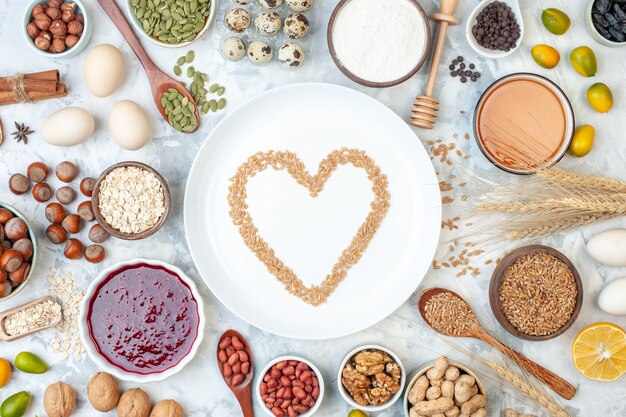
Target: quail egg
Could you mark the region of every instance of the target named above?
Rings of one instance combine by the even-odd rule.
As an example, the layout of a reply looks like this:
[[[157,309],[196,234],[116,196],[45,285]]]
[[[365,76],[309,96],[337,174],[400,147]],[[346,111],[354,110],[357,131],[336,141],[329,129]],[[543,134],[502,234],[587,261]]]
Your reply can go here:
[[[310,26],[308,19],[304,15],[297,13],[293,13],[288,16],[284,21],[283,30],[286,36],[292,39],[299,39],[303,37],[308,33]]]
[[[272,9],[278,7],[282,4],[283,0],[258,0],[261,6],[265,7],[263,8]]]
[[[256,40],[249,44],[247,55],[250,61],[255,64],[260,65],[267,64],[272,60],[273,56],[273,50],[270,44],[265,41],[260,40]]]
[[[313,5],[314,0],[285,0],[285,3],[292,11],[297,12],[304,12],[309,10]]]
[[[305,57],[305,53],[303,48],[299,44],[291,42],[283,45],[278,52],[278,57],[280,64],[283,69],[290,70],[294,70],[299,68],[303,63]]]
[[[254,24],[256,29],[261,35],[270,36],[275,34],[279,32],[282,26],[282,20],[279,14],[271,11],[267,11],[259,14],[255,17]]]
[[[231,31],[235,32],[240,33],[246,30],[250,26],[251,20],[250,14],[245,9],[241,8],[234,8],[227,13],[225,18],[225,22],[227,26]]]
[[[244,41],[240,38],[236,36],[232,36],[224,39],[221,44],[220,51],[224,59],[228,61],[238,61],[243,58],[246,54],[246,47]]]

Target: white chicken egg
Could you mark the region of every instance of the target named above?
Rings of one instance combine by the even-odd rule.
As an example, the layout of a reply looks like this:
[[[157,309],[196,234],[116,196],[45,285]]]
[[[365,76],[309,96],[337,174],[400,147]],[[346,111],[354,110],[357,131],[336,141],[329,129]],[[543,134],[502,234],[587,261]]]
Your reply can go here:
[[[109,116],[109,127],[113,138],[122,148],[130,150],[136,150],[141,148],[151,139],[151,124],[143,108],[133,101],[128,100],[124,100],[115,104],[111,110]]]
[[[587,244],[587,250],[590,256],[599,263],[609,266],[626,266],[626,229],[612,229],[600,233],[592,237]]]
[[[41,128],[41,135],[44,140],[52,145],[61,146],[73,146],[85,142],[87,138],[93,134],[95,124],[93,116],[87,111],[78,107],[67,107],[54,113],[46,119]]]
[[[622,278],[608,284],[601,292],[598,299],[598,304],[601,309],[607,313],[615,315],[626,315],[626,278]]]
[[[91,49],[86,57],[84,65],[84,79],[88,89],[92,94],[98,97],[106,97],[112,94],[121,83],[124,76],[124,58],[121,52],[115,46],[108,44],[101,44]]]

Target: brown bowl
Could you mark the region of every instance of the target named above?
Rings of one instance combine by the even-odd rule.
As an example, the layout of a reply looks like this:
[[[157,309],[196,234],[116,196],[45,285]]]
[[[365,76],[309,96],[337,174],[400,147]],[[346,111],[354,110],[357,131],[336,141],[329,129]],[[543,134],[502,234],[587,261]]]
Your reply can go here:
[[[123,240],[138,240],[143,239],[157,232],[163,225],[169,213],[171,202],[169,188],[165,180],[155,169],[144,163],[133,161],[127,161],[112,165],[100,174],[94,186],[92,197],[92,208],[97,221],[110,235]],[[122,167],[137,167],[148,171],[154,174],[160,182],[164,192],[164,198],[165,210],[155,225],[151,228],[145,231],[138,233],[123,233],[109,225],[99,211],[99,193],[101,184],[104,178],[113,170]]]
[[[541,245],[529,245],[514,250],[509,253],[499,262],[492,275],[489,287],[489,298],[492,311],[498,322],[510,333],[518,338],[530,341],[543,341],[555,338],[562,334],[570,328],[576,320],[582,307],[583,299],[583,286],[579,275],[576,269],[572,263],[564,254],[553,248]],[[575,307],[568,321],[558,330],[548,335],[540,336],[534,336],[521,332],[510,323],[502,311],[499,296],[500,285],[505,271],[517,260],[527,254],[546,253],[555,257],[565,263],[571,271],[577,286],[577,294]]]
[[[426,44],[423,55],[414,69],[400,79],[386,82],[373,82],[359,77],[350,72],[347,68],[344,67],[337,55],[333,44],[332,35],[336,19],[339,13],[345,4],[353,0],[341,0],[334,9],[330,18],[327,30],[327,41],[331,57],[338,68],[343,74],[353,81],[365,86],[375,88],[385,88],[399,85],[407,80],[417,73],[427,59],[430,49],[431,37],[429,21],[427,16],[419,2],[416,0],[409,0],[417,8],[425,23],[426,32],[425,36]]]

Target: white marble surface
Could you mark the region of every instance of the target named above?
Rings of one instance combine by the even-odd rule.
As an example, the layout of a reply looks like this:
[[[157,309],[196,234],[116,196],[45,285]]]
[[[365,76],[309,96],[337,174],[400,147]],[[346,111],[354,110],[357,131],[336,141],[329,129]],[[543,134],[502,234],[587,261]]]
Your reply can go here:
[[[173,201],[172,214],[161,232],[141,242],[107,242],[107,264],[138,255],[166,260],[180,266],[200,285],[207,311],[206,338],[198,356],[183,372],[165,382],[145,386],[153,399],[175,398],[185,405],[188,415],[239,416],[236,403],[221,380],[214,361],[214,345],[220,332],[233,327],[247,335],[254,348],[257,370],[272,357],[294,352],[313,360],[323,372],[328,388],[319,416],[341,416],[349,410],[335,389],[337,368],[345,352],[360,343],[380,342],[397,351],[407,369],[414,369],[449,349],[424,330],[415,308],[416,294],[388,319],[356,335],[329,341],[303,342],[267,335],[239,320],[217,302],[197,275],[183,237],[182,200],[188,169],[201,143],[224,113],[204,118],[197,134],[180,136],[158,118],[145,76],[137,60],[94,0],[86,0],[95,30],[89,46],[107,42],[122,49],[128,66],[123,86],[110,97],[98,100],[88,93],[82,79],[82,64],[86,53],[67,60],[44,59],[26,50],[20,28],[24,1],[0,0],[0,50],[2,75],[59,68],[70,91],[68,97],[32,105],[0,106],[0,116],[5,129],[5,142],[0,148],[0,200],[13,204],[38,223],[41,234],[44,224],[43,207],[29,198],[16,197],[8,192],[6,181],[10,173],[23,170],[33,160],[45,160],[52,166],[65,159],[77,161],[83,174],[95,176],[112,163],[132,159],[150,163],[165,176],[171,188]],[[594,42],[584,28],[583,13],[585,0],[554,0],[550,2],[521,2],[527,34],[519,51],[503,61],[488,61],[476,56],[465,41],[464,19],[477,2],[461,0],[458,12],[462,25],[450,29],[436,93],[442,102],[441,115],[435,131],[415,131],[423,142],[440,138],[447,142],[457,142],[464,153],[472,156],[464,163],[490,177],[504,178],[502,174],[485,161],[472,142],[463,140],[463,134],[471,132],[471,116],[476,100],[484,88],[496,78],[515,71],[530,71],[548,76],[563,88],[572,100],[579,123],[591,123],[596,127],[597,141],[593,152],[582,162],[564,162],[625,179],[623,164],[626,153],[622,132],[626,131],[624,73],[626,49],[609,49]],[[570,356],[570,343],[581,328],[602,319],[626,326],[626,317],[610,317],[600,312],[595,301],[599,290],[605,283],[626,273],[622,268],[599,268],[584,252],[584,241],[595,231],[626,223],[618,219],[611,223],[583,229],[546,241],[570,256],[580,271],[585,287],[585,302],[579,319],[569,331],[554,340],[540,343],[522,342],[500,330],[489,313],[484,321],[500,338],[578,386],[579,394],[566,404],[572,415],[618,417],[626,415],[626,385],[623,379],[609,384],[586,380],[575,371]],[[336,1],[318,0],[310,49],[314,51],[308,66],[293,74],[284,73],[273,67],[252,72],[248,66],[226,65],[217,54],[215,28],[190,48],[167,50],[145,42],[149,53],[161,67],[168,71],[178,56],[190,49],[196,50],[195,67],[209,73],[212,80],[226,85],[230,109],[258,93],[283,84],[309,80],[331,82],[356,88],[377,98],[406,119],[415,95],[425,87],[426,69],[399,87],[383,90],[368,89],[351,83],[331,63],[325,41],[326,22]],[[51,371],[39,377],[16,372],[9,386],[0,391],[0,399],[25,388],[32,392],[34,399],[27,416],[42,415],[42,397],[46,384],[62,379],[79,389],[78,417],[94,415],[84,396],[84,387],[90,374],[96,370],[92,361],[66,361],[48,347],[55,331],[47,331],[36,336],[0,346],[0,355],[12,359],[17,352],[27,349],[43,356],[51,365]],[[97,131],[87,143],[68,150],[45,145],[36,132],[27,147],[9,138],[13,120],[25,122],[38,131],[46,116],[65,105],[78,105],[92,111],[97,121]],[[120,99],[132,99],[143,105],[155,122],[153,142],[137,152],[123,151],[108,138],[107,115],[111,106]],[[100,268],[83,262],[67,262],[57,248],[42,239],[40,260],[32,283],[16,299],[0,304],[2,310],[47,293],[46,274],[53,264],[62,272],[72,271],[84,288]],[[456,280],[452,271],[431,272],[420,287],[435,285],[470,289],[475,299],[472,304],[488,309],[487,290],[491,269],[482,267],[479,277]],[[599,71],[593,81],[578,76],[568,64],[568,52],[577,45],[591,45],[599,59]],[[604,81],[613,88],[616,104],[610,114],[595,114],[584,102],[584,91],[591,82]],[[572,17],[572,28],[565,36],[555,37],[544,30],[540,22],[540,10],[545,7],[559,7]],[[462,85],[447,75],[447,65],[458,54],[477,64],[483,75],[479,82]],[[490,378],[485,377],[491,398],[490,415],[498,416],[504,406],[523,406],[528,403]],[[541,69],[532,60],[528,51],[536,43],[554,44],[562,53],[562,63],[553,71]],[[421,0],[426,12],[434,13],[437,1]],[[399,403],[381,416],[401,415]],[[443,180],[456,167],[439,169]],[[469,345],[484,356],[488,350],[478,345]],[[453,204],[445,207],[444,219],[454,211]],[[469,363],[462,354],[452,353],[453,358]],[[262,416],[263,412],[255,403],[255,412]],[[445,256],[445,243],[439,256]]]

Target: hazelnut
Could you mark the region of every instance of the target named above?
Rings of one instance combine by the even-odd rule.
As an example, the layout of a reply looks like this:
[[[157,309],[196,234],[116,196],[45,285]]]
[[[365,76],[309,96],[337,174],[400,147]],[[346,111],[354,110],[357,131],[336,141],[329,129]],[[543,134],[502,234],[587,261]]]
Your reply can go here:
[[[66,40],[57,37],[53,39],[52,44],[49,50],[50,52],[55,53],[60,53],[64,52],[66,48],[65,41]]]
[[[13,249],[8,249],[0,255],[0,268],[1,268],[10,274],[18,269],[21,265],[23,261],[22,255],[17,251]]]
[[[93,190],[95,186],[96,180],[90,177],[86,177],[81,181],[80,186],[80,190],[85,196],[90,197],[92,196]]]
[[[8,274],[4,270],[0,269],[0,285],[5,282],[8,278]]]
[[[60,9],[60,8],[53,7],[49,7],[46,11],[45,13],[49,16],[52,21],[54,21],[61,18],[62,13]]]
[[[184,412],[182,406],[177,402],[173,400],[162,400],[157,403],[154,407],[149,417],[184,417]]]
[[[50,224],[46,229],[46,235],[49,240],[54,244],[60,244],[66,242],[67,238],[67,232],[61,225],[57,224]]]
[[[117,380],[111,375],[105,372],[97,372],[90,379],[87,386],[87,397],[92,406],[97,410],[103,412],[107,412],[113,410],[118,404],[121,395]]]
[[[91,227],[89,231],[88,236],[91,241],[95,243],[102,243],[108,239],[110,235],[100,224],[96,224]]]
[[[24,175],[20,174],[13,174],[9,179],[9,188],[11,192],[17,195],[21,195],[27,192],[30,187],[30,181]]]
[[[70,214],[62,221],[62,225],[63,227],[68,233],[75,234],[79,232],[81,227],[81,218],[76,214]]]
[[[73,2],[63,2],[60,7],[62,11],[69,11],[76,12],[77,8],[77,4]]]
[[[49,170],[47,166],[42,162],[34,162],[29,165],[27,169],[27,175],[30,180],[36,183],[43,182],[47,177]]]
[[[57,19],[52,22],[49,29],[52,34],[54,37],[58,37],[65,36],[68,30],[67,25],[63,20],[59,19]]]
[[[34,250],[33,245],[31,240],[27,238],[23,238],[16,241],[13,245],[13,249],[19,251],[25,261],[26,260],[31,258]]]
[[[17,284],[16,286],[22,283],[27,278],[30,271],[31,265],[27,262],[22,262],[19,268],[15,271],[8,274],[8,278],[11,282],[12,285]]]
[[[34,22],[30,22],[27,26],[26,28],[29,36],[34,39],[35,38],[39,35],[40,31],[40,30]]]
[[[4,228],[4,227],[1,223],[0,226],[0,241],[2,241],[5,239]],[[0,253],[1,255],[1,251]]]
[[[4,233],[6,238],[14,242],[20,239],[27,237],[28,233],[28,228],[25,222],[21,219],[17,217],[14,217],[7,222],[4,226]]]
[[[84,23],[84,15],[81,13],[76,13],[75,18],[75,20],[81,22],[83,25]]]
[[[38,183],[33,187],[32,194],[34,199],[39,202],[47,202],[52,196],[52,191],[50,186],[46,183]]]
[[[51,32],[50,32],[47,30],[42,30],[39,36],[42,37],[50,42],[52,42],[53,37],[52,36]]]
[[[118,417],[148,417],[150,412],[151,404],[149,396],[142,390],[138,388],[134,388],[128,390],[123,393],[118,404]]]
[[[69,204],[73,202],[76,198],[77,194],[75,190],[68,186],[63,186],[57,190],[55,194],[56,198],[60,203],[65,204]]]
[[[103,261],[105,257],[105,249],[100,245],[94,244],[88,246],[85,250],[84,256],[87,261],[91,263],[99,263]]]
[[[9,240],[5,240],[1,242],[0,243],[0,247],[2,247],[4,251],[5,251],[12,248],[12,244]]]
[[[57,178],[63,182],[67,183],[71,182],[75,179],[78,174],[78,167],[74,163],[67,161],[63,161],[57,165],[55,170]]]
[[[73,11],[69,10],[63,10],[62,13],[61,19],[66,23],[70,22],[70,21],[74,20],[75,16],[75,14]]]
[[[0,283],[0,298],[3,298],[7,296],[11,293],[12,289],[12,287],[9,282],[5,282],[7,281]]]
[[[93,210],[91,201],[84,201],[78,205],[77,212],[80,217],[86,222],[90,222],[94,220],[95,218]]]
[[[14,217],[14,214],[9,210],[5,208],[0,208],[0,224],[4,224],[5,223],[9,220]],[[1,238],[0,241],[2,240]]]
[[[35,5],[32,10],[32,17],[36,17],[39,14],[44,12],[42,5],[37,4],[39,5]]]
[[[64,255],[69,259],[75,260],[80,259],[83,255],[84,248],[82,243],[77,239],[71,238],[65,242]]]
[[[60,8],[63,3],[63,0],[50,0],[47,2],[47,6],[51,8]]]
[[[63,206],[59,203],[54,202],[48,204],[45,209],[45,215],[47,219],[50,223],[56,224],[60,224],[64,220],[67,215]]]
[[[69,385],[62,382],[58,382],[49,386],[46,390],[44,396],[44,408],[48,417],[69,417],[74,411],[76,407],[76,394],[73,388]]]
[[[78,43],[79,39],[80,38],[76,35],[69,34],[71,35],[67,35],[65,39],[65,43],[68,49],[73,47]]]
[[[50,26],[52,21],[49,16],[45,13],[40,13],[35,16],[35,23],[38,28],[42,30],[48,30]]]
[[[80,21],[76,20],[74,20],[69,22],[67,26],[67,30],[70,34],[74,34],[77,35],[83,32],[83,25]]]

